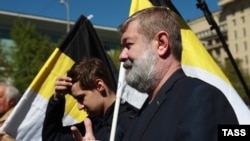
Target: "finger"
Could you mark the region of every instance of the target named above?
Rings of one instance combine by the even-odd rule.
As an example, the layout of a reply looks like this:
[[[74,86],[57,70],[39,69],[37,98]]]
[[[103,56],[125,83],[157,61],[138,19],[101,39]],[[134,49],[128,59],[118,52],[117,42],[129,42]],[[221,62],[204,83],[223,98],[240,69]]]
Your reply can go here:
[[[81,134],[77,128],[78,127],[73,126],[72,125],[71,130],[74,136],[75,141],[82,141],[83,138]]]
[[[65,76],[61,76],[59,77],[55,80],[60,82],[61,81],[65,81],[68,82],[66,81],[70,82],[72,80],[71,77]]]
[[[56,80],[55,84],[56,86],[59,85],[57,86],[64,85],[62,86],[71,85],[71,83],[72,79],[70,77],[64,76],[60,76],[62,77],[58,77]]]
[[[95,138],[93,132],[92,123],[90,119],[88,118],[87,117],[84,121],[84,123],[86,131],[85,135],[85,139],[91,140],[95,140]]]
[[[58,77],[56,80],[55,85],[55,89],[56,93],[59,93],[66,94],[68,90],[72,85],[71,79],[70,77],[62,76],[63,77]]]

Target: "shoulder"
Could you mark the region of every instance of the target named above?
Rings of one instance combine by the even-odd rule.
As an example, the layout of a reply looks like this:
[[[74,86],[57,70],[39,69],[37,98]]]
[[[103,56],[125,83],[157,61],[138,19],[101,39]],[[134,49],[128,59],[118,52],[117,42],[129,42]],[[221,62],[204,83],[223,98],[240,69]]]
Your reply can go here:
[[[225,95],[221,90],[214,86],[202,80],[196,78],[188,77],[182,77],[182,78],[175,82],[175,83],[173,86],[172,92],[179,98],[193,101],[200,102],[205,102],[205,103],[213,101],[224,102],[228,103],[227,97]],[[199,99],[198,101],[196,100]]]
[[[122,103],[120,104],[119,113],[119,117],[122,118],[134,118],[137,114],[139,110],[139,109],[136,108],[129,104],[130,103],[124,102],[126,103]]]
[[[218,88],[200,79],[186,76],[187,77],[184,77],[177,82],[176,84],[178,85],[182,85],[188,88],[199,91],[199,90],[204,91],[202,90],[212,91],[220,93],[222,93]]]

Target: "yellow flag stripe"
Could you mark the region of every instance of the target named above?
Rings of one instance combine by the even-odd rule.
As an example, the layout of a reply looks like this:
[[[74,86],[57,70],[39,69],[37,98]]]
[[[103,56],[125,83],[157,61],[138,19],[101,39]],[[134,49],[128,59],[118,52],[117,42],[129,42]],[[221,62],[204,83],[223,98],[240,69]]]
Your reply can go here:
[[[179,22],[181,27],[182,43],[183,47],[182,60],[182,64],[186,65],[195,66],[203,69],[210,72],[210,73],[218,75],[219,77],[229,84],[230,84],[229,80],[227,78],[223,73],[219,67],[217,66],[215,62],[212,58],[208,53],[205,48],[201,43],[194,33],[192,31],[188,25],[184,21],[180,16],[179,18]],[[132,1],[129,15],[131,15],[137,11],[141,10],[146,8],[153,7],[153,6],[150,1],[147,1],[136,0]],[[196,59],[198,58],[203,58],[201,59]],[[199,52],[199,54],[196,53]]]
[[[57,48],[56,48],[40,70],[36,77],[35,78],[32,82],[30,86],[30,88],[38,94],[42,96],[46,99],[48,99],[53,95],[54,91],[54,87],[56,78],[63,75],[66,75],[67,71],[73,66],[74,62],[72,59],[62,52]],[[71,116],[78,121],[82,121],[87,115],[85,112],[78,110],[77,106],[77,102],[72,98],[72,96],[67,95],[66,98],[65,113]]]
[[[153,6],[149,0],[143,0],[145,1],[138,0],[134,1],[136,0],[131,0],[131,5],[129,13],[129,17],[130,16],[134,13],[140,10],[151,7]]]
[[[203,69],[209,72],[218,76],[222,79],[229,84],[230,84],[228,79],[227,78],[218,66],[210,55],[206,50],[205,48],[198,39],[193,32],[189,29],[181,29],[183,50],[182,57],[182,64],[186,65],[195,66]],[[199,58],[201,59],[198,59]]]
[[[182,18],[179,16],[179,21],[181,28],[182,43],[183,47],[182,58],[182,67],[186,75],[198,78],[220,89],[225,95],[234,109],[240,124],[250,124],[250,112],[248,108],[232,86],[227,78],[213,59],[210,55],[206,50],[197,37]],[[129,14],[131,15],[137,11],[146,8],[154,6],[148,1],[142,0],[132,0],[130,12]]]

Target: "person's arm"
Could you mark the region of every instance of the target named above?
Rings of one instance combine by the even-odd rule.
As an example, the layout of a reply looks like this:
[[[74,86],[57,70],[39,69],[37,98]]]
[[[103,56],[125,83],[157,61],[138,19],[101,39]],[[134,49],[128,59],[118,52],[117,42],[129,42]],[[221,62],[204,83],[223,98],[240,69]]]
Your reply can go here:
[[[52,96],[49,101],[46,111],[45,119],[43,124],[42,135],[42,139],[45,141],[53,141],[57,140],[64,141],[72,141],[74,140],[69,126],[63,127],[63,123],[62,120],[64,113],[65,102],[65,98],[60,98],[60,100],[58,100],[54,99],[54,96]]]
[[[45,141],[53,141],[57,140],[64,141],[73,141],[73,137],[69,126],[65,127],[63,127],[63,123],[62,120],[64,115],[65,103],[65,96],[69,91],[72,84],[71,82],[71,78],[64,76],[57,78],[55,84],[55,93],[50,99],[46,110],[45,119],[43,124],[42,135],[42,139]]]

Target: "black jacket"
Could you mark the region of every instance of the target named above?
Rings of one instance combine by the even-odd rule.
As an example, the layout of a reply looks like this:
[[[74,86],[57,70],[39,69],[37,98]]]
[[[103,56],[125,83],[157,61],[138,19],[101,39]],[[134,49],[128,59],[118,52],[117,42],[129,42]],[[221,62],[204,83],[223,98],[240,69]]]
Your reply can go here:
[[[138,116],[134,121],[132,128],[124,137],[123,141],[217,141],[218,124],[238,124],[238,121],[235,112],[224,94],[216,88],[198,79],[185,76],[184,72],[182,70],[178,70],[168,79],[159,91],[153,101],[149,103],[145,103],[145,105]]]
[[[51,97],[48,104],[46,111],[46,115],[43,126],[42,133],[42,140],[45,141],[74,141],[73,136],[70,129],[71,126],[63,126],[62,119],[64,114],[65,100],[65,99],[58,101],[56,101]],[[92,123],[93,127],[93,131],[96,139],[103,141],[109,141],[110,134],[112,125],[112,121],[115,103],[114,102],[110,108],[109,106],[109,108],[103,117],[97,118],[91,118]],[[120,141],[125,133],[127,128],[131,125],[131,123],[135,116],[137,112],[137,109],[126,103],[122,104],[121,102],[120,106],[118,119],[117,124],[115,139],[116,141]],[[83,135],[85,134],[85,130],[84,123],[82,122],[77,124],[76,125],[82,134]]]

